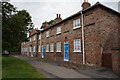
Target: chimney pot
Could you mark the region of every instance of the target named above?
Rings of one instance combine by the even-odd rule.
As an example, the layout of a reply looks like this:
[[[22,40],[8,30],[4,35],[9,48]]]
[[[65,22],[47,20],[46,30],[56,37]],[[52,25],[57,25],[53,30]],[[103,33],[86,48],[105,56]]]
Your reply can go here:
[[[61,18],[61,14],[59,14],[59,18]]]
[[[57,18],[59,18],[59,14],[56,14]]]

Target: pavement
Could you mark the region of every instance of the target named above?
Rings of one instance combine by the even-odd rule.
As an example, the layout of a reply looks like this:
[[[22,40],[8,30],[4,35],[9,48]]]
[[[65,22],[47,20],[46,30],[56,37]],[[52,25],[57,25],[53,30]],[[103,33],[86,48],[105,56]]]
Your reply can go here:
[[[85,75],[81,74],[78,72],[72,69],[68,69],[64,67],[53,65],[45,62],[37,61],[33,58],[31,58],[23,56],[18,55],[14,55],[14,57],[18,58],[27,62],[37,69],[39,72],[43,73],[44,76],[46,76],[46,78],[91,78]]]
[[[112,72],[113,71],[107,68],[102,67],[98,67],[96,68],[85,70],[78,70],[79,73],[80,71],[80,73],[88,76],[94,78],[120,78],[120,77],[119,77]]]
[[[32,58],[20,55],[14,55],[14,57],[18,58],[27,62],[37,69],[37,71],[41,72],[46,78],[118,78],[118,76],[117,76],[111,71],[105,68],[100,67],[100,68],[91,69],[85,70],[81,70],[75,71],[77,70],[70,69],[60,66],[55,65],[55,62],[54,64],[50,63],[42,62],[43,61],[38,61],[34,58]]]

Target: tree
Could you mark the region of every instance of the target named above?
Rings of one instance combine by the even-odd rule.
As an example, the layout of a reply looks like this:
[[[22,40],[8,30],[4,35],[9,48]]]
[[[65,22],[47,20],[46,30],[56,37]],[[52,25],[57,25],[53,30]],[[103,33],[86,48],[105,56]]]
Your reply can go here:
[[[3,18],[2,24],[3,28],[2,29],[2,35],[3,33],[2,39],[3,43],[2,41],[3,50],[8,49],[6,50],[13,51],[19,51],[20,49],[20,45],[22,41],[27,40],[27,32],[34,27],[30,25],[33,24],[31,18],[31,17],[27,11],[25,10],[17,11],[15,7],[11,4],[7,2],[3,2],[2,5],[2,20]]]
[[[42,23],[41,29],[44,28],[45,28],[45,24],[47,24],[49,26],[53,25],[54,23],[55,25],[55,21],[54,20],[50,20],[49,22],[46,21]]]

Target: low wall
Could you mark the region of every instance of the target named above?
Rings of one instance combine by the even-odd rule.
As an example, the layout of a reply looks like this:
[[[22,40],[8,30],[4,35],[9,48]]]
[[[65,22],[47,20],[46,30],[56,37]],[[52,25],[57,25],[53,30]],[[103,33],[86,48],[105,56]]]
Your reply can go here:
[[[21,55],[21,52],[10,52],[10,55]]]

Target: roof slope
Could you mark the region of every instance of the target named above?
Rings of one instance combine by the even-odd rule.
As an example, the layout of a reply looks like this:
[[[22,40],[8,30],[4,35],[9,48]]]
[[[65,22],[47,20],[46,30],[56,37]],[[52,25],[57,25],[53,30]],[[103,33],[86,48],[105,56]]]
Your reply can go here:
[[[68,20],[73,17],[81,14],[81,12],[84,12],[89,10],[98,6],[103,7],[109,10],[110,10],[115,13],[119,15],[120,15],[120,13],[104,5],[99,2],[97,2],[97,3],[88,8],[87,8],[76,13],[70,16],[59,22],[53,25],[52,25],[45,29],[40,32],[42,32],[47,30],[53,27],[62,23],[67,20]]]

